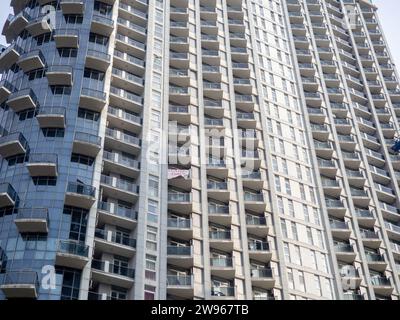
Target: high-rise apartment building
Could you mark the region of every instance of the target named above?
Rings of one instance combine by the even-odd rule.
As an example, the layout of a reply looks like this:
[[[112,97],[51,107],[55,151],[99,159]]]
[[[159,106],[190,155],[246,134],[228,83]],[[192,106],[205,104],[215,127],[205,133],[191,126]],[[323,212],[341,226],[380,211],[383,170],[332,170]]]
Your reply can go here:
[[[286,299],[400,299],[400,157],[390,150],[399,129],[400,93],[399,80],[372,2],[360,0],[10,0],[14,13],[7,19],[2,32],[8,43],[0,55],[0,191],[0,300],[20,297],[40,299],[255,299],[259,300]]]

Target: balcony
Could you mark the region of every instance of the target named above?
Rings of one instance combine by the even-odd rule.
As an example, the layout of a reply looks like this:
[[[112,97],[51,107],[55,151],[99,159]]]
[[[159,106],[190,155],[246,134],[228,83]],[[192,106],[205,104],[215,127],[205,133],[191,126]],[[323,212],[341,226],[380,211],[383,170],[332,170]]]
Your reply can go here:
[[[352,232],[348,225],[345,221],[331,219],[330,222],[330,226],[333,237],[337,239],[347,240],[349,239]]]
[[[17,62],[19,58],[24,51],[21,47],[14,43],[13,43],[6,49],[2,52],[1,51],[0,60],[0,71],[2,72],[10,68],[13,64]]]
[[[379,236],[379,233],[371,230],[365,229],[361,229],[360,231],[362,240],[365,246],[369,247],[370,248],[375,248],[375,249],[379,248],[382,242],[382,241]]]
[[[142,96],[132,92],[119,88],[111,86],[109,96],[109,104],[117,106],[137,113],[141,113],[143,109],[143,98]]]
[[[178,266],[182,268],[189,268],[193,267],[194,260],[193,257],[192,246],[179,246],[167,245],[167,262],[169,265],[173,265]]]
[[[168,195],[168,208],[172,211],[178,212],[181,213],[190,213],[192,210],[193,205],[192,202],[192,194],[190,193],[173,192],[169,192]]]
[[[191,82],[189,71],[186,69],[180,69],[170,68],[169,70],[169,74],[170,82],[174,84],[175,85],[185,87],[190,86]]]
[[[267,236],[269,230],[265,216],[259,216],[248,214],[246,214],[246,225],[248,233],[261,237],[263,237]]]
[[[392,293],[394,289],[389,278],[378,276],[371,276],[371,281],[374,291],[377,295],[390,296]]]
[[[15,87],[8,81],[4,79],[0,81],[0,104],[4,103],[8,98],[11,93],[15,91]]]
[[[356,257],[356,252],[354,252],[354,249],[352,245],[343,243],[345,244],[335,244],[334,246],[334,250],[336,254],[337,259],[341,261],[345,262],[349,264],[353,264]]]
[[[55,262],[57,266],[62,266],[76,269],[81,270],[85,267],[89,260],[88,255],[89,251],[89,247],[85,243],[77,241],[71,240],[59,240],[57,249],[56,258]]]
[[[400,226],[397,225],[387,221],[385,221],[384,224],[388,235],[390,239],[393,239],[397,241],[400,241]]]
[[[26,165],[31,177],[56,177],[58,174],[58,167],[57,154],[30,154],[28,163]]]
[[[235,268],[234,259],[231,257],[225,257],[221,256],[219,257],[211,257],[210,260],[210,267],[211,275],[218,277],[225,278],[233,278],[235,275]]]
[[[135,274],[135,270],[131,268],[113,264],[109,261],[97,260],[93,259],[91,267],[92,273],[91,271],[93,281],[108,285],[121,287],[124,288],[129,289],[133,286],[134,282]]]
[[[107,172],[111,172],[123,175],[132,178],[136,179],[139,175],[140,169],[140,162],[136,160],[132,159],[132,157],[128,157],[121,153],[113,152],[103,151],[103,169]]]
[[[7,158],[13,156],[23,154],[25,154],[28,148],[28,143],[22,133],[18,132],[14,133],[11,133],[0,137],[0,154],[3,158]]]
[[[187,275],[177,274],[179,275],[168,274],[167,277],[167,294],[174,296],[181,297],[179,298],[189,299],[193,298],[194,294],[193,277],[193,275]]]
[[[385,218],[390,219],[388,220],[400,221],[400,215],[397,207],[383,202],[379,202],[379,205],[381,210],[384,217]]]
[[[228,189],[228,185],[226,182],[208,181],[207,184],[207,192],[208,196],[219,201],[225,202],[230,200],[230,192]]]
[[[110,36],[114,29],[114,21],[111,19],[104,16],[99,15],[95,15],[92,17],[91,24],[91,32],[102,35],[108,37]]]
[[[189,43],[188,37],[184,37],[170,36],[170,48],[175,51],[184,52],[188,52],[190,48]]]
[[[66,108],[62,107],[40,107],[37,112],[36,118],[39,124],[40,128],[65,128],[65,124],[66,120],[65,121]]]
[[[373,212],[369,211],[371,210],[360,209],[356,208],[355,212],[359,225],[366,228],[373,228],[376,222],[376,218],[374,216]]]
[[[169,104],[169,121],[175,121],[182,124],[187,125],[191,123],[194,116],[192,114],[189,106],[179,105],[175,105],[171,104],[170,106]]]
[[[84,5],[84,0],[61,0],[60,5],[61,8],[64,15],[81,15],[84,13],[85,3]]]
[[[258,288],[266,289],[268,290],[273,288],[275,284],[275,280],[273,276],[273,270],[270,268],[253,268],[250,270],[252,285]]]
[[[261,193],[254,193],[246,191],[244,193],[244,200],[245,208],[250,211],[252,211],[258,213],[262,213],[265,211],[266,207],[266,203],[264,199],[264,195],[261,191]]]
[[[10,95],[8,100],[7,101],[7,105],[15,112],[20,112],[25,110],[32,109],[36,108],[38,104],[38,100],[35,94],[32,89],[28,88],[27,88],[15,92]]]
[[[236,77],[249,79],[250,75],[250,65],[246,62],[232,62],[232,67],[233,75]]]
[[[77,49],[79,46],[79,31],[76,29],[55,29],[53,33],[53,37],[57,48],[73,48]]]
[[[82,132],[76,132],[74,136],[73,147],[73,153],[80,154],[95,158],[99,152],[101,148],[101,137],[94,135]]]
[[[359,206],[364,207],[368,206],[371,200],[370,196],[369,196],[368,192],[362,189],[352,188],[350,188],[351,196],[354,203],[355,204]]]
[[[88,49],[86,54],[86,58],[85,67],[89,68],[90,69],[98,70],[104,72],[106,72],[110,65],[111,61],[111,57],[108,53],[91,49]]]
[[[208,206],[208,213],[209,221],[213,223],[220,224],[218,225],[230,226],[232,221],[232,217],[230,213],[229,205],[219,204],[209,203]]]
[[[31,233],[35,233],[48,234],[48,229],[49,221],[48,210],[47,208],[19,208],[15,217],[14,222],[20,234]]]
[[[95,231],[95,248],[96,252],[107,253],[131,258],[135,255],[136,249],[136,239],[132,238],[121,233],[109,230],[97,229]]]
[[[53,29],[50,20],[47,16],[47,14],[43,14],[43,15],[31,20],[30,21],[26,27],[26,29],[32,37],[36,37],[40,35],[52,32]]]
[[[22,54],[19,59],[17,63],[20,68],[26,73],[33,70],[38,69],[44,68],[45,66],[45,60],[44,56],[41,51],[42,50],[34,50],[27,53]]]
[[[113,225],[123,228],[127,229],[132,230],[136,227],[137,223],[137,219],[138,213],[134,209],[123,206],[116,203],[99,201],[98,206],[98,223],[102,225],[104,224]]]
[[[14,15],[10,14],[7,19],[2,33],[6,38],[6,41],[9,43],[22,33],[28,24],[31,19],[30,15],[25,11],[27,10],[21,10],[18,14]]]
[[[332,143],[329,141],[324,141],[314,140],[314,144],[316,153],[316,155],[320,157],[329,159],[332,158],[334,152]]]
[[[378,253],[369,252],[365,252],[366,259],[369,267],[371,269],[379,272],[383,272],[385,271],[387,267],[387,263],[385,260],[384,256]]]
[[[210,230],[209,233],[209,239],[210,247],[213,248],[217,249],[222,251],[229,252],[233,250],[233,240],[231,236],[231,231],[229,230]]]
[[[339,272],[342,279],[346,284],[347,288],[352,289],[354,290],[359,288],[362,281],[362,277],[359,272],[353,265],[349,264],[347,265],[339,265]]]
[[[136,76],[136,75],[117,68],[113,67],[111,77],[112,75],[112,84],[119,88],[123,89],[124,90],[128,90],[128,89],[138,94],[142,94],[144,89],[144,78],[140,76]]]
[[[235,299],[235,288],[233,287],[213,287],[211,290],[211,295],[212,299],[226,299],[230,300]]]
[[[73,82],[73,70],[71,66],[59,65],[51,65],[53,66],[48,66],[46,73],[47,78],[50,86],[72,86]]]
[[[141,147],[141,143],[142,143],[141,139],[131,134],[127,134],[122,131],[110,128],[106,128],[105,145],[107,147],[118,150],[128,153],[136,155],[140,153]]]
[[[18,196],[17,193],[10,183],[0,183],[0,208],[16,206],[15,205],[18,200]]]
[[[8,272],[4,275],[4,280],[0,287],[0,288],[7,299],[20,298],[26,298],[35,299],[38,297],[39,285],[38,274],[34,271],[14,271]]]
[[[258,261],[264,262],[268,262],[271,260],[272,254],[271,249],[270,251],[269,243],[265,241],[261,241],[249,240],[248,242],[248,246],[249,258]]]
[[[241,175],[243,187],[247,189],[251,189],[253,190],[260,191],[263,189],[265,182],[264,178],[263,178],[261,173],[258,169],[253,171],[242,171]]]
[[[126,180],[120,178],[109,176],[102,174],[100,182],[102,189],[102,194],[106,197],[108,197],[128,202],[136,201],[139,197],[138,192],[139,194],[139,186]]]
[[[65,197],[65,205],[68,205],[88,209],[90,209],[96,200],[95,196],[96,194],[96,188],[90,185],[86,185],[81,183],[73,182],[68,182]]]
[[[359,294],[351,292],[346,292],[342,295],[344,296],[344,300],[348,300],[355,301],[365,300],[365,298],[363,294]]]
[[[80,106],[97,112],[101,112],[104,107],[105,106],[107,101],[106,98],[106,93],[102,91],[95,90],[88,88],[83,88],[81,89],[80,100]]]
[[[174,238],[178,239],[187,240],[191,240],[193,237],[193,232],[192,223],[191,219],[180,217],[176,217],[172,218],[168,218],[167,222],[168,230],[168,235]]]

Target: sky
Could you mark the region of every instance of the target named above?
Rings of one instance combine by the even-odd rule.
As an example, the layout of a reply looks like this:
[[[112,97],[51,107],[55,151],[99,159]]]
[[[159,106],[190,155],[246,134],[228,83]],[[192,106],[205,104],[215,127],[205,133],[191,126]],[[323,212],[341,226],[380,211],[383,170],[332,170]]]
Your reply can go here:
[[[400,0],[373,0],[373,3],[377,5],[379,9],[378,11],[378,15],[381,23],[391,52],[393,56],[395,62],[397,66],[397,70],[400,71],[400,44],[398,32],[400,31],[400,22],[399,18],[400,10]],[[0,9],[0,32],[1,32],[3,24],[6,19],[8,15],[11,11],[9,5],[10,0],[1,0]],[[5,44],[4,36],[0,36],[0,44]]]

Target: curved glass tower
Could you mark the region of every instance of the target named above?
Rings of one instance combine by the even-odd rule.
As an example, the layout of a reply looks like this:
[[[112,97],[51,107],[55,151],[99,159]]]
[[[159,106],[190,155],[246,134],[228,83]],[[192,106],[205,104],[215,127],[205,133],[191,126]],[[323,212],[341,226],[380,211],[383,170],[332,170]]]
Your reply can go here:
[[[374,6],[370,1],[312,0],[11,0],[12,12],[1,30],[8,44],[0,56],[0,300],[13,298],[102,300],[121,299],[398,299],[400,291],[399,156],[390,151],[399,126],[397,118],[400,102],[399,83]]]

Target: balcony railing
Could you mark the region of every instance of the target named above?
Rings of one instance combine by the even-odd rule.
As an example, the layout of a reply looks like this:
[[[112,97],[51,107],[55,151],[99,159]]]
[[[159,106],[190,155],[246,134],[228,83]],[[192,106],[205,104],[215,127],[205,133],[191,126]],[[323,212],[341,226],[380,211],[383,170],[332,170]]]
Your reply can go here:
[[[98,204],[98,209],[117,216],[130,219],[132,220],[136,220],[137,218],[138,213],[134,210],[117,204],[101,201]]]
[[[193,282],[193,276],[191,275],[167,275],[167,285],[170,286],[181,286],[188,287],[192,286]]]
[[[131,268],[118,265],[106,262],[107,261],[97,260],[92,260],[92,268],[94,269],[113,274],[134,279],[135,275],[135,270]]]
[[[112,231],[109,231],[97,228],[95,231],[95,237],[104,240],[117,244],[127,246],[132,248],[136,248],[136,239],[130,237],[120,233]]]
[[[72,240],[59,240],[58,245],[58,252],[68,254],[75,255],[83,257],[88,257],[89,247],[83,242],[76,241]]]
[[[73,182],[68,182],[67,188],[67,192],[79,194],[84,196],[95,197],[96,188],[90,185],[85,185],[81,183]]]

